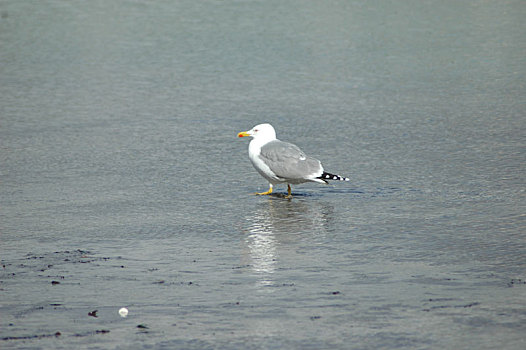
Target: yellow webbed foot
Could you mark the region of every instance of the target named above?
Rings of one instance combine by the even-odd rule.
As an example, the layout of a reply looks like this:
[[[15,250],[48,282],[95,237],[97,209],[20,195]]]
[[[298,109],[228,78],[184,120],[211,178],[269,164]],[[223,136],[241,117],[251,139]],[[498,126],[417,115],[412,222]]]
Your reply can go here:
[[[270,191],[262,192],[256,192],[255,195],[270,195],[272,192],[272,190],[268,190]]]
[[[254,193],[257,195],[270,195],[272,193],[273,187],[271,183],[269,186],[269,190],[265,192],[257,193],[259,192]]]

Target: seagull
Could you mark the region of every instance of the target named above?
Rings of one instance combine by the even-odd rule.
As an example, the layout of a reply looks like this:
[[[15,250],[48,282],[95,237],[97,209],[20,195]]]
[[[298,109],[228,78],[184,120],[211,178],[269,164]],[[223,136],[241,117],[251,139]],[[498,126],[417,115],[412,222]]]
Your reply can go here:
[[[327,184],[328,180],[349,181],[348,178],[326,172],[325,171],[319,160],[308,156],[296,145],[277,139],[275,130],[272,125],[265,123],[254,126],[251,130],[238,133],[238,137],[252,137],[249,146],[249,157],[254,167],[269,183],[269,190],[265,192],[255,193],[258,195],[270,195],[273,190],[273,186],[282,183],[287,183],[288,189],[288,194],[285,198],[292,198],[291,193],[291,184],[298,184],[308,182],[315,182]]]

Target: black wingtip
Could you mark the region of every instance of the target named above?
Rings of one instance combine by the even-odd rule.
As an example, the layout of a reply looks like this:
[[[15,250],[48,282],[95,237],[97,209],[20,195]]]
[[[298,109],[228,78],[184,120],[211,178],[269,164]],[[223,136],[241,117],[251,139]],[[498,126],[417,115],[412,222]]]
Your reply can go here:
[[[322,175],[319,176],[318,179],[322,180],[327,183],[327,180],[348,181],[349,181],[349,178],[343,177],[339,175],[331,174],[332,173],[323,172]]]

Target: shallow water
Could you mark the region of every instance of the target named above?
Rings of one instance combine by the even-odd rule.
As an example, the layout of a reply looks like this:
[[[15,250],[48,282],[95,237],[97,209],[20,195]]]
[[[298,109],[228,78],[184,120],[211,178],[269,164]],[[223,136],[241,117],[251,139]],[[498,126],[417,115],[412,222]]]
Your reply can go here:
[[[39,2],[5,1],[0,4],[0,229],[1,233],[0,348],[56,348],[395,349],[523,349],[526,341],[526,250],[524,184],[526,6],[520,1],[429,2],[425,1],[382,2],[166,1],[155,2],[55,1]],[[350,182],[293,186],[293,200],[283,199],[286,187],[278,187],[277,195],[262,197],[251,195],[268,187],[247,160],[248,140],[235,138],[237,133],[263,121],[273,123],[280,139],[294,143],[323,162],[326,170],[352,178]],[[119,317],[119,308],[128,307],[128,318]]]

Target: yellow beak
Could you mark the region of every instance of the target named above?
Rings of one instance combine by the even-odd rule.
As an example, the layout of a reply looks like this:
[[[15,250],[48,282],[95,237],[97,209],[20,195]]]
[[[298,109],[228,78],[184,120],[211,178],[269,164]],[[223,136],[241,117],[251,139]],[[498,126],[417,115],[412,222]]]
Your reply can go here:
[[[242,137],[251,136],[248,132],[244,131],[239,133],[238,132],[238,137]]]

